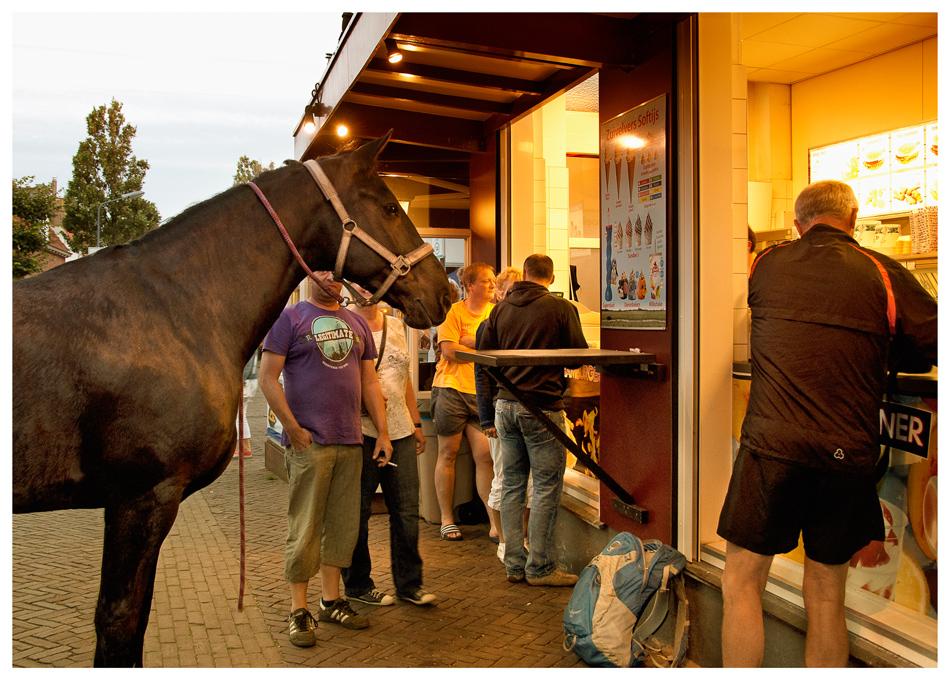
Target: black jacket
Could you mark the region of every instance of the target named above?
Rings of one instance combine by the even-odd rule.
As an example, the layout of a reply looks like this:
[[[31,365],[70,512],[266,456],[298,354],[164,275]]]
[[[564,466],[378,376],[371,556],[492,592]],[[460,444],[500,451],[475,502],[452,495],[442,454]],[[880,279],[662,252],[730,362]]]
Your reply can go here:
[[[577,310],[568,300],[551,294],[544,286],[530,281],[515,282],[503,301],[496,305],[483,325],[480,339],[477,343],[478,349],[532,349],[587,348]],[[563,367],[530,367],[511,367],[504,369],[506,377],[527,395],[533,404],[543,409],[556,411],[563,409],[563,393],[567,385]],[[492,395],[484,395],[484,380],[481,387],[477,379],[476,386],[480,409],[480,419],[485,428],[484,402],[490,403]],[[498,399],[517,400],[505,388],[499,388]]]
[[[844,232],[826,225],[815,225],[799,240],[777,245],[762,252],[754,262],[749,283],[749,304],[752,314],[751,352],[752,384],[740,444],[755,453],[809,467],[871,474],[879,454],[879,413],[889,368],[898,368],[903,360],[937,364],[937,304],[909,271],[891,258],[861,247]]]

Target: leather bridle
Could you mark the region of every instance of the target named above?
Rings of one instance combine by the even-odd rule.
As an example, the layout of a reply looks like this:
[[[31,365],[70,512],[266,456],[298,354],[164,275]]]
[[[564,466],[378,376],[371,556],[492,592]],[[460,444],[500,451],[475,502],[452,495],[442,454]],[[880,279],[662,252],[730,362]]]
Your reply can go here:
[[[431,244],[425,243],[406,255],[396,255],[359,227],[348,214],[331,182],[316,160],[307,160],[304,164],[326,199],[331,203],[342,223],[343,233],[335,264],[333,275],[334,280],[341,281],[353,297],[345,299],[316,277],[303,260],[274,210],[260,189],[253,181],[246,183],[251,187],[274,221],[295,258],[310,278],[343,307],[353,304],[359,306],[371,306],[377,304],[392,285],[398,278],[409,273],[411,267],[432,253],[434,249]],[[352,237],[356,237],[378,254],[390,264],[391,270],[387,278],[379,289],[368,299],[357,293],[347,281],[342,278],[345,261]]]

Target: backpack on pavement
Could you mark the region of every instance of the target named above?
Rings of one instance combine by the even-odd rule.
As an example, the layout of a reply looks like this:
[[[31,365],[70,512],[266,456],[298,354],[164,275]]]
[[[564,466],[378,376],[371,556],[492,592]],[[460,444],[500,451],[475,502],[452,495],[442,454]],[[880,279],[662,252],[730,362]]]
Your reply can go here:
[[[627,532],[619,533],[581,572],[564,614],[565,649],[573,651],[592,667],[629,667],[639,665],[674,668],[683,662],[688,638],[688,608],[682,574],[686,564],[685,555],[658,540],[643,541]]]

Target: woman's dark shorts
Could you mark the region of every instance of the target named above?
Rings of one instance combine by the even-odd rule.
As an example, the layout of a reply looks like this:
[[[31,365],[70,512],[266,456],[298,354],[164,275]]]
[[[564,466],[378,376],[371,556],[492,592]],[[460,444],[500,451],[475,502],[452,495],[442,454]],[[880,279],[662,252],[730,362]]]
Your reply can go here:
[[[874,478],[796,466],[773,459],[759,456],[740,446],[716,533],[731,543],[759,554],[770,555],[786,553],[797,547],[801,532],[806,555],[816,562],[833,565],[848,563],[854,554],[873,540],[884,540],[884,524]]]
[[[461,433],[470,421],[480,431],[480,424],[477,407],[476,396],[458,391],[452,388],[431,387],[430,409],[432,413],[434,430],[437,435],[444,436],[452,436]]]

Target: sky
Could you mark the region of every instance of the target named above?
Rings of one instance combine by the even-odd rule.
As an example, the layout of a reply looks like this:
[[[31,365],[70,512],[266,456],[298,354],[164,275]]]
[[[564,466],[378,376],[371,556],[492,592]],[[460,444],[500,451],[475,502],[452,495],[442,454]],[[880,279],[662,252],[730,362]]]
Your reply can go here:
[[[156,205],[163,221],[232,186],[239,158],[245,155],[266,165],[294,158],[293,134],[316,84],[325,74],[328,53],[335,51],[342,27],[341,12],[291,13],[282,7],[299,8],[302,3],[274,2],[263,5],[276,10],[266,14],[239,12],[242,2],[228,3],[233,12],[172,12],[181,8],[226,5],[199,1],[188,3],[165,2],[163,12],[11,12],[11,177],[34,176],[36,183],[49,183],[54,177],[63,192],[72,178],[72,158],[87,135],[86,118],[96,107],[108,106],[113,99],[121,103],[126,122],[138,129],[132,143],[133,155],[150,163],[143,186],[145,197]],[[53,3],[39,5],[69,9],[108,6],[115,3]],[[309,7],[327,8],[326,4],[308,2]],[[144,2],[132,6],[146,8],[154,3]]]

